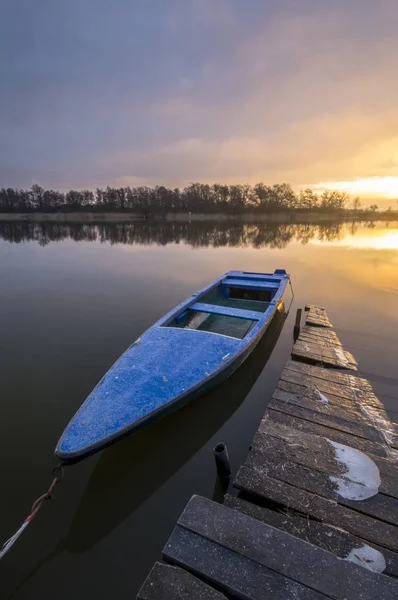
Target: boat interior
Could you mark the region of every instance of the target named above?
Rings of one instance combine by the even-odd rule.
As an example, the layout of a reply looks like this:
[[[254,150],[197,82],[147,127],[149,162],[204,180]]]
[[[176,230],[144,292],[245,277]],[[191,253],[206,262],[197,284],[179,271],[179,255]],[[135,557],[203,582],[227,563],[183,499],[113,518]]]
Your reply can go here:
[[[167,323],[166,326],[204,331],[239,339],[243,339],[263,316],[279,288],[280,279],[252,273],[241,273],[236,276],[228,274],[219,285],[206,293],[187,309]]]

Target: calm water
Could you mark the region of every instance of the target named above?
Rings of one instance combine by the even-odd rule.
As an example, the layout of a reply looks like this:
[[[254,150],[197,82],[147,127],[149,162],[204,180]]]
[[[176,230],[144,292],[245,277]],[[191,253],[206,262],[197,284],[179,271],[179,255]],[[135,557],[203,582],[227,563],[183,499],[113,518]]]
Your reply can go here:
[[[103,373],[136,337],[173,306],[226,270],[272,271],[284,267],[292,274],[296,300],[286,323],[273,322],[273,334],[225,384],[190,406],[90,459],[67,469],[55,502],[49,503],[0,565],[1,598],[33,599],[55,597],[59,600],[114,597],[131,600],[162,549],[182,509],[193,492],[212,497],[216,480],[211,448],[220,440],[227,442],[235,470],[243,460],[290,349],[295,308],[308,302],[325,305],[343,343],[357,358],[362,372],[370,379],[393,419],[398,420],[398,378],[396,371],[398,352],[398,224],[311,226],[181,224],[85,225],[0,224],[0,376],[1,380],[0,453],[2,483],[0,533],[1,542],[13,533],[29,510],[31,502],[48,487],[55,461],[51,453],[63,428]]]

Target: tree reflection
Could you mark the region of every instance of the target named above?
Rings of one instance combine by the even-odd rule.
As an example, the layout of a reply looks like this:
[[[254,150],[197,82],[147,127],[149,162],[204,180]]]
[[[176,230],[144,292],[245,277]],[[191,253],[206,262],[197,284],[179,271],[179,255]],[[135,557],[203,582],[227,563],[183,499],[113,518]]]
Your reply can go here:
[[[67,240],[116,244],[139,245],[157,244],[162,246],[183,243],[193,247],[246,247],[261,248],[266,247],[282,249],[292,242],[307,244],[310,240],[335,241],[342,239],[347,225],[343,223],[315,224],[292,224],[227,222],[173,222],[160,220],[124,223],[71,223],[49,222],[30,222],[14,221],[0,223],[0,238],[11,243],[36,242],[43,246],[56,242]],[[355,234],[357,228],[353,223],[348,226],[351,234]]]

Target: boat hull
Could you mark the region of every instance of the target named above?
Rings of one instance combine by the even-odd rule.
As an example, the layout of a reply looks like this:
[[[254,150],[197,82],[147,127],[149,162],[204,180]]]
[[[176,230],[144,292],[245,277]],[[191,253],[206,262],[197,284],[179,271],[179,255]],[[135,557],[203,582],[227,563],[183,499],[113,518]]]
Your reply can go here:
[[[146,332],[141,338],[134,343],[109,371],[90,395],[64,431],[54,453],[65,464],[74,463],[112,444],[123,437],[169,414],[218,384],[234,372],[254,349],[266,332],[275,313],[283,306],[282,297],[288,281],[287,274],[279,278],[277,293],[274,300],[261,317],[252,317],[259,319],[253,329],[242,340],[206,331],[189,330],[168,326],[174,319],[191,307],[199,306],[196,302],[226,279],[221,278],[177,307]],[[231,312],[241,315],[240,309]],[[218,307],[213,310],[226,311]]]

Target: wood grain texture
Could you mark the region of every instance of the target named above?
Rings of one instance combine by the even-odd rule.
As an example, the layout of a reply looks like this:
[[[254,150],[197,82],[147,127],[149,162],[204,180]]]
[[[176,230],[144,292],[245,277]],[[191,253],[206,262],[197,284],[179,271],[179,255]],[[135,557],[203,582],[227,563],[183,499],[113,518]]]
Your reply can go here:
[[[204,537],[177,525],[163,551],[163,556],[166,561],[184,568],[225,593],[230,597],[246,600],[263,600],[267,598],[274,600],[323,600],[331,597],[310,589],[261,564],[257,560],[252,560],[238,552]]]
[[[319,306],[313,305],[306,305],[305,309],[308,313],[306,320],[306,325],[317,327],[333,327],[328,317],[324,308]]]
[[[360,538],[339,528],[310,519],[304,515],[290,511],[286,509],[279,511],[269,509],[258,505],[239,497],[235,497],[227,494],[224,501],[225,505],[250,516],[271,526],[275,527],[320,547],[343,559],[347,558],[351,552],[362,547],[364,543]],[[385,574],[398,577],[398,554],[375,544],[368,542],[368,544],[383,555],[386,562]]]
[[[396,552],[398,551],[398,527],[352,510],[331,500],[295,486],[258,472],[243,465],[239,471],[234,483],[238,489],[268,502],[273,502],[285,507],[298,511],[322,522],[338,527],[359,537]]]
[[[351,562],[342,560],[319,547],[308,543],[281,530],[267,525],[257,520],[201,497],[195,495],[188,504],[178,522],[180,526],[242,556],[286,577],[323,595],[349,600],[368,600],[393,598],[398,592],[398,582],[384,576],[373,573]]]
[[[335,442],[344,444],[370,454],[382,457],[388,457],[388,450],[385,444],[368,440],[357,436],[352,432],[348,432],[337,429],[311,421],[269,408],[263,420],[268,419],[272,421],[290,426],[297,430],[325,437]]]
[[[137,595],[137,600],[225,600],[225,596],[181,568],[157,562],[152,569]]]
[[[320,341],[316,343],[302,339],[299,335],[298,341],[294,344],[292,351],[292,357],[296,360],[311,364],[322,364],[329,367],[342,369],[357,370],[357,364],[353,356],[348,352],[344,350],[339,346],[331,346]]]

